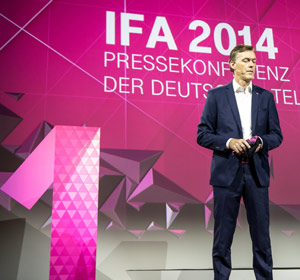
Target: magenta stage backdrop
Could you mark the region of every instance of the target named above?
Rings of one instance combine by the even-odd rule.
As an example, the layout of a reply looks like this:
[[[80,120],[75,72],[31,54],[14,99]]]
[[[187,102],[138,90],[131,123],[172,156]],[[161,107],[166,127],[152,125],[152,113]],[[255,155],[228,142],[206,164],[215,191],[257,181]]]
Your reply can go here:
[[[285,141],[280,148],[270,153],[272,172],[270,197],[273,202],[279,204],[300,204],[300,192],[298,187],[299,173],[300,107],[299,69],[300,47],[300,14],[298,1],[274,0],[243,1],[239,0],[209,0],[205,1],[181,0],[124,1],[114,0],[2,0],[0,6],[0,103],[24,119],[1,144],[14,145],[22,144],[31,132],[44,120],[56,125],[82,125],[102,127],[102,148],[160,150],[164,153],[153,167],[201,201],[205,201],[212,190],[208,183],[211,153],[196,145],[196,129],[206,98],[206,93],[209,88],[228,83],[232,78],[227,61],[229,52],[234,45],[241,43],[252,44],[256,47],[258,63],[254,83],[272,91],[278,108]],[[19,101],[11,97],[16,95],[8,93],[25,93]]]

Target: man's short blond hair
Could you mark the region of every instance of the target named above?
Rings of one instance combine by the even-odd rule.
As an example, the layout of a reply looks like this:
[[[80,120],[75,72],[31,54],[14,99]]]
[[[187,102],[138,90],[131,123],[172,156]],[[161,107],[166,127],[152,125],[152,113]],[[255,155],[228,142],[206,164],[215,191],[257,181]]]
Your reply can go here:
[[[243,52],[248,51],[252,51],[256,52],[255,51],[254,47],[250,45],[245,45],[241,44],[236,46],[231,50],[230,54],[229,63],[232,62],[236,62],[237,54]],[[231,68],[231,65],[230,67],[230,71],[234,73],[234,69]]]

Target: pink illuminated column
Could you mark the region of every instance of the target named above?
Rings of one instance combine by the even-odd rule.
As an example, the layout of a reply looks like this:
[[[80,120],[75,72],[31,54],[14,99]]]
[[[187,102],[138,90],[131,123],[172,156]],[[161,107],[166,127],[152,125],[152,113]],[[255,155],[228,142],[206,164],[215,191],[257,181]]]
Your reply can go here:
[[[82,127],[56,126],[54,175],[52,219],[50,260],[50,280],[60,280],[64,279],[73,280],[95,280],[96,258],[97,236],[98,200],[99,170],[100,142],[100,128]]]

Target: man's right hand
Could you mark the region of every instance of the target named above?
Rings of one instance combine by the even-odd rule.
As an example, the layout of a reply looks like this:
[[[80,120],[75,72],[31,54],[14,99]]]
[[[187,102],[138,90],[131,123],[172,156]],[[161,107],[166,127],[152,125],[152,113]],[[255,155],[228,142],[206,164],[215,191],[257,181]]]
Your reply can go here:
[[[251,147],[247,141],[243,139],[234,139],[234,138],[230,140],[229,144],[229,148],[236,152],[237,154],[241,154],[246,152],[247,148],[249,149]]]

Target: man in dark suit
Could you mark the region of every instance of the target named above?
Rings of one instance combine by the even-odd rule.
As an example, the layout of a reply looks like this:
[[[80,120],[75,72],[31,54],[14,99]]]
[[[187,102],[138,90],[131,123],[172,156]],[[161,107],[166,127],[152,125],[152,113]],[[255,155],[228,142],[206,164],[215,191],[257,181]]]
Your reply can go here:
[[[215,222],[214,229],[213,262],[215,280],[223,280],[228,279],[231,271],[231,246],[235,229],[240,203],[242,196],[245,204],[253,247],[253,268],[257,280],[272,280],[272,257],[269,233],[269,200],[268,189],[270,178],[268,159],[268,151],[278,147],[281,143],[283,138],[281,132],[278,115],[273,95],[270,91],[251,84],[254,77],[256,61],[255,51],[252,46],[238,45],[231,51],[229,63],[231,70],[234,74],[234,80],[227,85],[218,87],[208,91],[207,98],[198,127],[197,140],[198,144],[214,151],[211,166],[211,176],[210,183],[213,187],[214,197],[214,214]],[[251,149],[255,141],[256,145]]]

